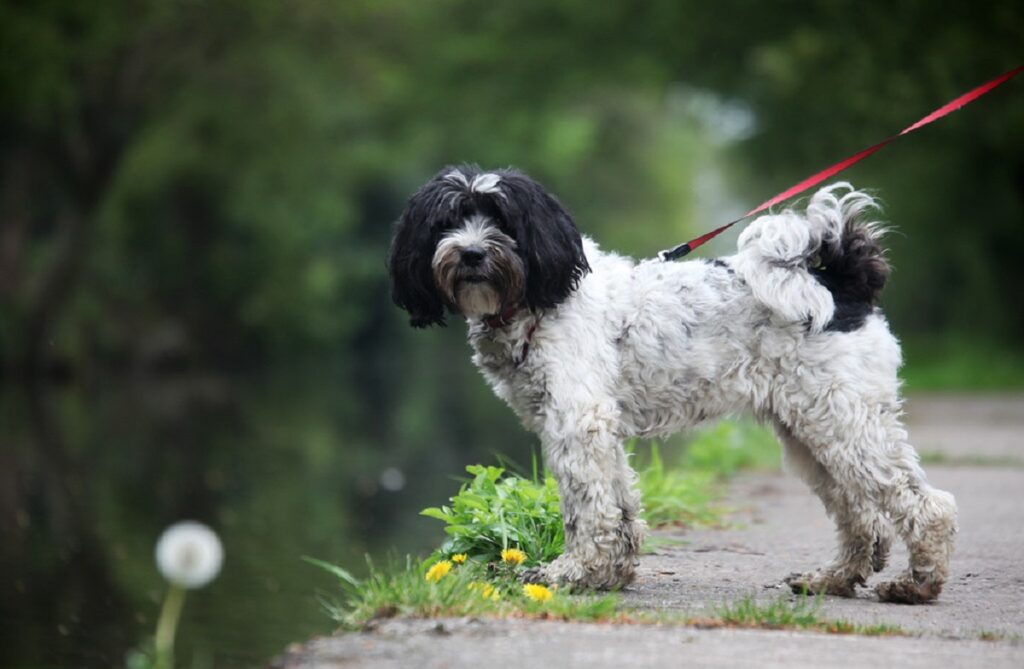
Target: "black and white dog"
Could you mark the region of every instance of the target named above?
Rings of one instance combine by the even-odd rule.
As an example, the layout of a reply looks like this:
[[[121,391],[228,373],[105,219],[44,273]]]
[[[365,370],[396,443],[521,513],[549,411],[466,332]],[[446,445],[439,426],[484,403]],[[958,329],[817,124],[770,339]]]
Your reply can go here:
[[[882,230],[864,218],[875,206],[871,197],[840,183],[816,192],[803,212],[787,210],[757,219],[741,234],[735,256],[676,263],[634,260],[604,251],[580,233],[562,205],[534,181],[518,171],[447,167],[415,193],[397,224],[389,261],[393,298],[418,328],[443,323],[449,311],[467,319],[474,361],[495,391],[541,439],[545,461],[559,483],[566,538],[564,555],[527,575],[527,579],[590,588],[615,588],[631,582],[645,529],[634,476],[622,447],[624,439],[667,434],[727,414],[749,411],[774,427],[784,448],[786,464],[811,486],[839,527],[840,545],[836,561],[818,571],[788,578],[793,589],[849,596],[885,563],[894,529],[909,547],[910,567],[900,578],[875,588],[883,601],[920,602],[935,599],[947,577],[957,521],[954,497],[929,485],[901,422],[898,370],[902,352],[875,303],[889,271],[878,241]]]

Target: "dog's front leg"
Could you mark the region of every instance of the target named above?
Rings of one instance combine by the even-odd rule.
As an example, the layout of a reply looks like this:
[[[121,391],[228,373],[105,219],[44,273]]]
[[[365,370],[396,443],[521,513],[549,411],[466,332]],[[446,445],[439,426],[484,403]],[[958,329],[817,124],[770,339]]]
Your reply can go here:
[[[558,482],[565,532],[565,553],[553,562],[527,573],[525,580],[568,585],[581,588],[613,589],[633,581],[637,555],[644,531],[639,496],[635,488],[635,475],[629,466],[619,440],[617,407],[612,401],[589,404],[547,420],[542,438],[546,463]]]

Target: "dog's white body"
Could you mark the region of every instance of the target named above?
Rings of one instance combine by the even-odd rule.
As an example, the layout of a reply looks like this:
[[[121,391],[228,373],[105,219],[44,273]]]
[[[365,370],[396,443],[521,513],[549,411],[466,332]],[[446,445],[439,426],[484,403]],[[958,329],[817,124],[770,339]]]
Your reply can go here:
[[[749,412],[774,427],[784,447],[786,464],[816,491],[840,530],[840,551],[832,566],[789,579],[793,588],[848,596],[885,562],[893,529],[906,541],[910,552],[910,568],[903,576],[876,589],[882,599],[911,602],[933,600],[946,579],[956,526],[954,497],[928,485],[902,423],[898,376],[901,350],[879,310],[870,307],[843,327],[835,327],[842,315],[830,289],[812,275],[815,253],[825,245],[854,240],[849,256],[857,256],[856,244],[874,244],[878,228],[856,221],[873,200],[843,185],[818,191],[805,213],[789,211],[755,220],[740,237],[738,254],[713,261],[639,262],[604,251],[584,237],[582,249],[590,269],[570,295],[551,309],[522,309],[500,323],[473,313],[454,286],[450,291],[468,319],[474,361],[495,391],[541,439],[546,464],[558,480],[566,529],[566,551],[558,560],[530,574],[530,579],[602,588],[622,586],[633,578],[637,552],[644,532],[639,495],[622,444],[629,437],[665,435],[728,414]],[[454,245],[479,243],[466,237],[469,225],[441,237]],[[493,227],[495,251],[516,246]],[[442,241],[434,261],[452,257]]]
[[[848,575],[864,580],[872,572],[877,550],[886,551],[891,533],[887,514],[921,539],[939,524],[939,545],[923,547],[915,557],[918,576],[947,566],[955,511],[952,496],[929,487],[902,425],[898,375],[901,350],[880,312],[872,313],[861,327],[849,332],[822,332],[832,315],[832,298],[809,276],[790,277],[793,284],[759,296],[750,287],[770,283],[763,274],[794,269],[774,267],[759,238],[770,233],[787,258],[803,251],[807,242],[798,229],[790,250],[779,237],[808,222],[792,214],[758,219],[742,235],[739,254],[718,261],[640,262],[602,251],[588,238],[583,243],[592,272],[582,279],[577,292],[556,309],[539,314],[525,312],[505,328],[491,329],[480,320],[469,321],[473,359],[495,391],[543,441],[545,461],[560,482],[567,522],[575,518],[574,542],[562,557],[537,577],[601,587],[619,586],[627,577],[642,528],[637,518],[640,505],[621,444],[626,439],[670,434],[725,415],[749,412],[775,426],[783,443],[786,465],[815,488],[846,536],[838,562],[845,588]],[[813,581],[837,577],[825,572],[806,577],[811,589],[836,585]],[[790,308],[784,314],[773,303]]]

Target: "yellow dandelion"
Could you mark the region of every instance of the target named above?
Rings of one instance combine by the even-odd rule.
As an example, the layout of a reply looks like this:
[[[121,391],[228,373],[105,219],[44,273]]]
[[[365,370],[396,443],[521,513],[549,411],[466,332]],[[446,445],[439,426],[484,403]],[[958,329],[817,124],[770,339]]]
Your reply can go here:
[[[500,601],[500,591],[493,585],[483,582],[470,582],[467,587],[470,591],[479,591],[482,599],[494,601]]]
[[[439,582],[444,576],[448,574],[452,567],[452,562],[445,560],[441,560],[430,567],[425,576],[426,581]]]
[[[453,563],[461,565],[465,563],[468,557],[467,554],[460,553],[458,554],[452,555],[451,560]]]
[[[551,590],[544,585],[534,584],[527,584],[523,586],[523,593],[530,599],[540,602],[545,602],[552,598],[553,594]]]
[[[501,550],[501,559],[505,562],[515,565],[519,565],[523,563],[527,556],[523,551],[515,548]]]
[[[483,599],[487,600],[496,601],[500,601],[500,591],[492,585],[488,584],[484,584],[483,588],[481,590],[481,595]]]

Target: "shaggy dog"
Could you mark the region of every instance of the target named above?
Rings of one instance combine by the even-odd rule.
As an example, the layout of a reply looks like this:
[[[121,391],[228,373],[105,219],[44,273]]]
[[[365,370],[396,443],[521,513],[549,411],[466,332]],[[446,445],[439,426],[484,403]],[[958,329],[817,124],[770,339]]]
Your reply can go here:
[[[471,165],[445,168],[413,196],[397,224],[389,260],[393,298],[418,328],[445,322],[446,311],[460,314],[467,320],[474,361],[494,390],[541,439],[545,461],[558,482],[565,529],[565,552],[553,562],[527,573],[526,579],[589,588],[618,588],[632,581],[645,528],[634,475],[621,445],[625,439],[668,434],[725,415],[748,411],[776,430],[788,466],[813,489],[838,527],[840,549],[833,564],[786,579],[794,590],[850,596],[885,564],[894,530],[909,547],[910,568],[895,580],[875,587],[880,600],[916,603],[935,599],[947,579],[956,525],[954,496],[929,485],[902,424],[898,374],[902,352],[875,302],[888,274],[877,224],[864,220],[875,204],[869,196],[840,183],[816,192],[803,212],[788,210],[754,220],[740,236],[735,256],[677,263],[632,259],[604,251],[580,233],[564,207],[532,179],[514,170],[483,171]]]

